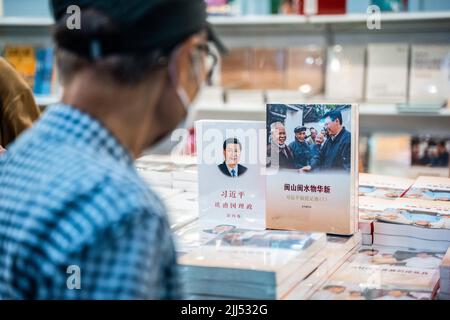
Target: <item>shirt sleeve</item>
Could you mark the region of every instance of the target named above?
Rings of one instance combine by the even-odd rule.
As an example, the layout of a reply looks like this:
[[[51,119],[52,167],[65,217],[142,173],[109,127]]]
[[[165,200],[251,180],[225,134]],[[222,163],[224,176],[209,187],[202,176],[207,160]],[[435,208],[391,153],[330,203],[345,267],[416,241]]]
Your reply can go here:
[[[68,265],[61,266],[57,275],[50,277],[50,286],[41,286],[47,288],[39,298],[46,299],[128,300],[153,299],[181,299],[181,291],[179,283],[175,252],[170,229],[164,217],[144,212],[131,220],[118,222],[103,232],[91,243],[86,244],[80,252],[74,254],[66,260]],[[74,266],[79,269],[79,274],[72,274],[67,271],[70,266]]]

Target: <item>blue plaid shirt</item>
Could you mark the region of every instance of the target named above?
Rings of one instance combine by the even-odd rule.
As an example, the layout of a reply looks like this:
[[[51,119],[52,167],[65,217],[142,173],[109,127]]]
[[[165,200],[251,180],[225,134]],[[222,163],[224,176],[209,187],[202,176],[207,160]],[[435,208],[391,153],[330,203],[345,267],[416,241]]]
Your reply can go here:
[[[0,159],[0,299],[180,299],[175,251],[163,204],[147,187],[137,174],[130,155],[100,123],[81,111],[66,105],[57,105],[50,108],[33,128],[22,135]]]

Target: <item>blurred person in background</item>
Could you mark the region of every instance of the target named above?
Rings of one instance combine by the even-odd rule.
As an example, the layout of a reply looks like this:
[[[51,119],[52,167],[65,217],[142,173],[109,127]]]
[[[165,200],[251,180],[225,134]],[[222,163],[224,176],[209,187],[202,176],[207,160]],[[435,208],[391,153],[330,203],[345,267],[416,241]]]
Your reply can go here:
[[[51,7],[56,23],[54,34],[57,63],[64,89],[62,102],[49,108],[33,128],[21,136],[0,159],[0,279],[0,299],[182,299],[173,240],[163,204],[138,175],[133,162],[144,150],[156,144],[186,118],[191,103],[210,73],[205,62],[210,54],[207,40],[211,40],[223,49],[207,23],[206,7],[203,0],[52,0]],[[70,17],[66,8],[76,4],[81,10],[80,29],[67,27]]]
[[[32,91],[26,82],[10,64],[4,59],[0,57],[0,154],[4,153],[6,147],[12,143],[21,133],[30,127],[34,121],[38,119],[40,111],[35,102]]]

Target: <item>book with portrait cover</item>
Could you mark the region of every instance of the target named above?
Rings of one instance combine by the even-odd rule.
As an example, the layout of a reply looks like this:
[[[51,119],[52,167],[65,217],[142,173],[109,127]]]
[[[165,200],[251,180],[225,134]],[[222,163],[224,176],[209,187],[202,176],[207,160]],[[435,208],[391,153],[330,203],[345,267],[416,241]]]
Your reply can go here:
[[[363,196],[392,199],[398,198],[402,196],[414,183],[414,179],[410,179],[406,178],[389,176],[383,175],[379,175],[364,173],[359,173],[359,195]]]
[[[236,228],[223,232],[202,246],[179,258],[180,269],[188,294],[194,294],[220,296],[251,299],[276,299],[281,297],[322,263],[324,258],[320,259],[312,259],[326,246],[326,235],[322,233],[310,233],[298,231],[289,231],[267,230],[261,231]]]
[[[449,77],[448,60],[445,59],[450,59],[450,46],[446,45],[412,45],[411,52],[411,69],[410,74],[409,97],[411,102],[426,102],[442,104],[449,97],[448,82]]]
[[[371,102],[400,103],[406,102],[407,94],[408,70],[408,62],[409,48],[407,44],[369,44],[367,52],[366,99]]]
[[[413,198],[426,200],[439,201],[445,201],[450,202],[450,178],[436,177],[420,176],[415,182],[408,192],[406,193],[404,197],[409,198]]]
[[[265,161],[265,123],[256,121],[237,121],[201,120],[196,122],[196,133],[199,189],[199,217],[202,228],[211,228],[221,224],[227,224],[241,228],[261,230],[265,229]]]
[[[325,284],[312,296],[312,300],[322,300],[326,299],[339,300],[429,300],[434,297],[438,286],[439,276],[439,266],[444,254],[440,252],[415,250],[399,247],[380,246],[360,247],[358,252],[351,256],[347,262],[333,274]]]
[[[358,111],[356,105],[344,104],[267,104],[267,164],[266,219],[268,228],[275,229],[314,231],[345,235],[354,234],[358,229],[358,164]]]

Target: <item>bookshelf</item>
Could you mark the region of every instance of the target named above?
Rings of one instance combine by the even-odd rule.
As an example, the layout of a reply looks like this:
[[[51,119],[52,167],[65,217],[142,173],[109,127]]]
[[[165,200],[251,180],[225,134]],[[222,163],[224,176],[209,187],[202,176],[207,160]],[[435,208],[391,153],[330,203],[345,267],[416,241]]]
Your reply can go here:
[[[367,14],[325,15],[305,17],[296,15],[238,16],[210,17],[208,21],[214,25],[219,35],[229,48],[244,46],[271,47],[280,47],[310,45],[330,46],[335,44],[352,45],[366,45],[370,43],[396,43],[400,42],[429,44],[436,43],[450,43],[450,11],[428,12],[381,13],[382,28],[378,30],[368,30],[366,24]],[[362,103],[360,108],[362,132],[376,132],[380,131],[418,133],[424,132],[447,133],[450,120],[450,109],[443,109],[438,112],[420,113],[404,113],[399,111],[395,105]],[[25,43],[35,45],[51,45],[51,28],[54,24],[51,17],[0,17],[0,45],[7,43]],[[218,104],[212,101],[202,101],[196,105],[197,117],[234,119],[238,118],[256,120],[264,119],[264,106],[250,101],[238,106],[231,107]],[[36,100],[39,105],[44,106],[58,101],[58,95],[37,96]],[[320,101],[320,97],[315,97],[314,102]]]
[[[265,25],[269,26],[278,25],[294,25],[317,24],[343,24],[366,23],[367,18],[367,14],[347,14],[343,15],[322,15],[312,16],[286,15],[266,15],[244,16],[217,16],[208,18],[210,22],[217,27],[226,26],[240,26]],[[381,13],[381,20],[385,22],[398,23],[432,21],[450,21],[450,11],[438,12],[419,12],[413,13],[409,12],[393,13]]]

